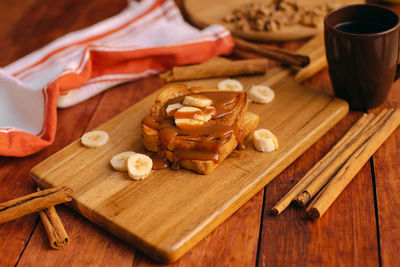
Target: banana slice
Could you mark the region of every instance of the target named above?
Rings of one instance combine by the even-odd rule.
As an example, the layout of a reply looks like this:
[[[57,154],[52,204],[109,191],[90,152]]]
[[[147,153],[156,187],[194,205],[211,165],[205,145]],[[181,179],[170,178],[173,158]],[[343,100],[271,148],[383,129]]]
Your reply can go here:
[[[208,122],[211,118],[212,120],[212,116],[216,114],[216,108],[212,106],[209,106],[203,109],[203,110],[205,117],[205,122]]]
[[[179,108],[176,112],[174,116],[175,120],[175,123],[179,128],[184,129],[191,129],[200,126],[204,124],[205,118],[204,112],[200,109],[195,107],[185,107],[187,106]]]
[[[227,79],[220,81],[218,84],[218,88],[219,90],[228,91],[233,91],[238,92],[243,91],[243,86],[238,80],[232,79]]]
[[[176,104],[171,104],[167,106],[166,110],[166,114],[170,117],[172,117],[174,113],[173,111],[174,111],[182,107],[183,105],[180,103],[174,103]]]
[[[109,139],[109,135],[104,131],[97,130],[95,131],[91,131],[84,134],[81,138],[81,143],[85,146],[89,148],[97,148],[102,146],[107,143],[107,142]]]
[[[253,102],[259,103],[263,104],[271,102],[274,99],[275,95],[274,91],[270,88],[268,86],[260,85],[255,85],[249,90],[248,94],[248,98]]]
[[[188,95],[190,96],[185,96],[183,102],[184,105],[192,106],[201,108],[209,106],[212,104],[212,100],[205,96],[201,95]]]
[[[116,155],[111,158],[110,163],[115,170],[120,171],[127,171],[127,160],[128,158],[136,153],[132,151],[126,151],[128,152],[123,152]]]
[[[269,130],[263,129],[259,129],[255,131],[254,130],[253,136],[254,146],[257,151],[264,152],[271,152],[278,149],[278,141],[275,135],[270,132]]]
[[[136,153],[132,155],[127,159],[127,168],[129,176],[135,180],[140,180],[146,178],[150,173],[151,172],[153,163],[150,157],[146,155],[138,153]]]

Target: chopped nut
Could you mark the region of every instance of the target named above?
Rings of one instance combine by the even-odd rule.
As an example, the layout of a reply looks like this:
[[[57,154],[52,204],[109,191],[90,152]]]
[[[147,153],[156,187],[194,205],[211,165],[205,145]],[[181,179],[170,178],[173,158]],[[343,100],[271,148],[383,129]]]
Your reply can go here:
[[[308,6],[302,6],[295,0],[269,0],[271,1],[259,2],[255,2],[247,3],[235,9],[223,19],[225,21],[233,24],[235,28],[243,31],[247,31],[251,30],[256,31],[277,31],[285,27],[297,24],[313,27],[322,27],[323,17],[329,12],[340,5],[334,1],[320,5]]]

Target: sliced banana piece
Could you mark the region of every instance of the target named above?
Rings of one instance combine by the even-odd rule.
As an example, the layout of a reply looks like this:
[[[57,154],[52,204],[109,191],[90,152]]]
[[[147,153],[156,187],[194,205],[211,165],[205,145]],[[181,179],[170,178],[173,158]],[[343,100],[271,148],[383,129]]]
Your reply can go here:
[[[259,103],[263,104],[271,102],[274,99],[275,95],[274,91],[270,88],[268,86],[260,85],[255,85],[249,90],[248,94],[248,98],[253,102]]]
[[[212,116],[216,114],[216,108],[212,106],[209,106],[203,109],[203,110],[205,117],[205,122],[207,122],[212,119]]]
[[[174,103],[176,104],[171,104],[167,106],[166,110],[166,114],[170,117],[174,116],[173,115],[173,111],[174,111],[182,107],[183,105],[180,103]]]
[[[192,106],[201,108],[209,106],[212,104],[212,100],[205,96],[201,95],[189,95],[184,97],[183,104],[188,106]]]
[[[277,150],[279,146],[278,141],[275,135],[270,132],[269,130],[263,129],[259,129],[255,131],[254,130],[253,137],[254,146],[257,151],[264,152],[271,152]]]
[[[140,180],[146,178],[151,172],[153,163],[150,157],[146,155],[138,153],[136,153],[132,155],[127,159],[127,168],[129,176],[130,177],[135,180]]]
[[[115,170],[120,171],[127,171],[127,160],[128,158],[136,153],[132,151],[128,151],[117,154],[111,158],[110,163]]]
[[[108,139],[109,141],[109,136],[107,132],[98,130],[94,130],[96,131],[91,131],[84,134],[81,138],[81,143],[85,146],[89,148],[97,148],[102,146],[107,143]]]
[[[227,79],[220,81],[218,84],[218,89],[220,90],[227,91],[231,91],[238,92],[243,91],[243,86],[238,80],[232,79]]]
[[[185,107],[187,106],[180,108],[176,111],[174,116],[175,120],[175,123],[179,128],[184,129],[189,129],[194,128],[200,126],[204,124],[205,118],[204,112],[200,109],[195,107]]]

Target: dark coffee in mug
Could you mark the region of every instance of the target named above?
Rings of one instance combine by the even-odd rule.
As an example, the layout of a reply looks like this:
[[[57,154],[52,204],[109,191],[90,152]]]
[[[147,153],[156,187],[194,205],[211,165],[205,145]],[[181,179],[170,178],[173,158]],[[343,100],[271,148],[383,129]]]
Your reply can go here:
[[[347,21],[338,24],[334,26],[334,28],[340,31],[348,33],[363,34],[378,33],[387,30],[387,26],[379,23],[374,23],[366,21]]]
[[[362,4],[347,6],[330,12],[325,18],[325,43],[329,72],[336,96],[344,99],[348,101],[351,109],[358,110],[365,110],[379,106],[385,101],[395,77],[396,69],[398,64],[399,48],[399,18],[397,14],[388,9],[375,5]]]

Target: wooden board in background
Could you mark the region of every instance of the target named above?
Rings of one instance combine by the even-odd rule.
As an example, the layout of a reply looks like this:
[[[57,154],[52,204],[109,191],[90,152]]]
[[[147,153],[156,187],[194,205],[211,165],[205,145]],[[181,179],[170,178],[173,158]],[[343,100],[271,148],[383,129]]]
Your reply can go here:
[[[246,3],[257,2],[261,0],[231,0],[227,1],[223,0],[184,0],[184,7],[191,22],[198,27],[202,28],[214,24],[221,24],[230,30],[234,35],[245,39],[259,41],[288,41],[297,40],[313,36],[323,32],[323,24],[318,28],[304,26],[302,25],[296,25],[285,28],[276,32],[252,31],[245,31],[237,30],[230,24],[223,21],[223,18],[234,9],[241,6]],[[328,2],[332,2],[332,0],[298,0],[297,2],[303,5],[316,5]],[[362,0],[336,0],[339,4],[346,5],[366,2]]]

